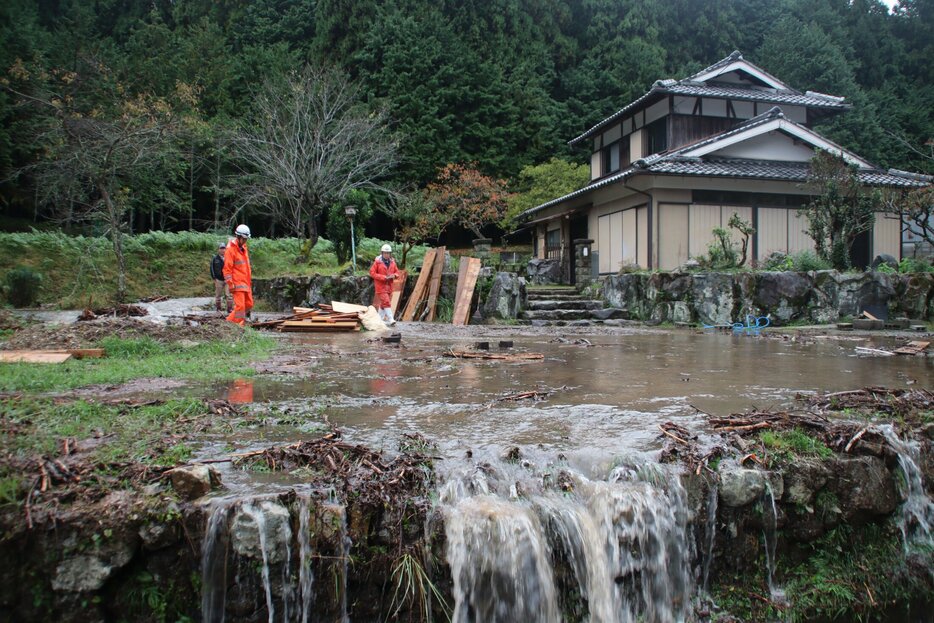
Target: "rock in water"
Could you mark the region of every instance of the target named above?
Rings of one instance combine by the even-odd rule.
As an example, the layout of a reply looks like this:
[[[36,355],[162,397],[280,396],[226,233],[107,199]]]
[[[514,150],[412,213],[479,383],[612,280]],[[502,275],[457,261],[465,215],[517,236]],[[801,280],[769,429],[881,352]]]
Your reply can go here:
[[[204,465],[195,465],[176,468],[167,472],[176,493],[185,500],[193,500],[203,496],[210,492],[212,488],[222,486],[220,473],[212,467]]]
[[[723,504],[732,507],[744,506],[759,498],[765,490],[765,476],[757,470],[739,468],[732,470],[722,470],[721,477],[721,484],[719,494]]]

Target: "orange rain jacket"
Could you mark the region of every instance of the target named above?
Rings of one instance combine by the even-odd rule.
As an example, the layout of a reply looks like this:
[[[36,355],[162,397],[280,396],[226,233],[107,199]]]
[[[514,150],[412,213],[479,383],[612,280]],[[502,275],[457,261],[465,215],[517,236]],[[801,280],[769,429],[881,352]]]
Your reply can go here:
[[[236,239],[229,241],[225,254],[223,273],[224,279],[228,286],[232,295],[238,291],[251,291],[252,281],[251,267],[247,247],[240,245]]]
[[[399,271],[394,259],[391,258],[388,268],[383,261],[382,256],[377,256],[371,266],[369,273],[374,282],[375,296],[376,307],[380,309],[391,307],[391,296],[393,289],[393,284],[394,280],[390,279],[390,275],[394,275],[397,280],[399,277]]]

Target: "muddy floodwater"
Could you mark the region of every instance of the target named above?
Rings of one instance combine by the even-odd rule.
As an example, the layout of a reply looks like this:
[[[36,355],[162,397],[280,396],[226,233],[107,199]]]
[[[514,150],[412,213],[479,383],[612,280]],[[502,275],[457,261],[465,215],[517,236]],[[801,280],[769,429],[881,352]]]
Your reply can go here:
[[[471,451],[477,457],[498,456],[515,445],[525,453],[563,454],[576,466],[590,472],[622,452],[648,452],[660,448],[658,425],[671,419],[691,430],[703,434],[704,414],[723,415],[753,407],[764,408],[788,407],[797,393],[840,391],[874,385],[892,387],[934,387],[934,366],[928,357],[857,357],[855,346],[882,347],[887,343],[855,337],[784,338],[664,331],[595,336],[551,335],[514,337],[504,331],[455,339],[403,331],[402,345],[388,345],[362,334],[319,336],[296,340],[307,371],[302,375],[264,375],[211,389],[237,402],[273,403],[286,410],[316,409],[355,440],[376,446],[392,446],[400,433],[418,431],[438,444],[439,453],[450,460]],[[489,342],[491,353],[542,353],[545,360],[520,362],[453,359],[443,355],[450,350],[473,350],[477,341]],[[293,423],[265,430],[264,442],[293,439],[302,432]],[[511,396],[530,391],[549,392],[533,398],[512,401]],[[513,349],[499,349],[499,340],[513,340]],[[238,441],[246,442],[250,434],[244,430]]]

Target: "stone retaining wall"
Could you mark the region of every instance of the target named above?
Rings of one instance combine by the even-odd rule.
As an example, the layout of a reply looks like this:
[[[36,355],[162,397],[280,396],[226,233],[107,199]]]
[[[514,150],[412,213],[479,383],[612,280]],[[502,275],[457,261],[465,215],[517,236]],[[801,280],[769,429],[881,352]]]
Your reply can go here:
[[[858,273],[840,273],[836,271],[814,271],[810,272],[662,273],[634,273],[604,277],[602,292],[608,306],[619,309],[628,319],[679,322],[695,322],[712,325],[740,322],[748,314],[771,317],[772,324],[780,325],[795,321],[827,323],[858,315],[866,308],[887,307],[891,317],[902,316],[918,320],[934,319],[934,273],[892,274],[874,272]]]

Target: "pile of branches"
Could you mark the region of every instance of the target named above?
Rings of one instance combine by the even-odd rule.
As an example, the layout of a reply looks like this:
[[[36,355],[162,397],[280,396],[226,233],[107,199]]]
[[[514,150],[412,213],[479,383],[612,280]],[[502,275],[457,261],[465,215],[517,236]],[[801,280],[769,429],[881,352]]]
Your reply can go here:
[[[923,411],[934,411],[934,392],[926,389],[910,389],[875,387],[867,387],[863,389],[808,396],[798,394],[795,398],[811,408],[826,411],[856,410],[868,414],[884,414],[889,417],[909,419]]]
[[[317,484],[341,490],[345,499],[356,499],[366,505],[381,505],[392,504],[404,499],[427,495],[433,480],[432,457],[416,452],[404,452],[393,458],[362,445],[356,445],[343,442],[339,431],[334,431],[318,439],[269,448],[240,455],[235,458],[234,464],[243,467],[261,464],[274,471],[291,471],[303,468]]]
[[[725,449],[721,446],[715,446],[708,450],[702,449],[697,436],[691,434],[686,428],[669,421],[658,426],[666,440],[660,455],[660,462],[683,462],[693,474],[699,475],[704,470],[713,473],[712,469],[708,466],[709,462],[725,454]]]
[[[797,429],[821,441],[831,449],[840,452],[882,455],[885,444],[885,438],[869,426],[855,422],[831,419],[813,412],[774,411],[755,409],[749,412],[732,414],[722,417],[708,416],[708,421],[712,426],[714,432],[742,437],[757,436],[763,430],[784,431]],[[744,444],[737,444],[745,449]]]
[[[86,308],[78,318],[79,321],[88,321],[97,319],[99,317],[142,317],[148,315],[148,311],[141,306],[128,304],[120,304],[113,307],[100,308],[92,310]]]

